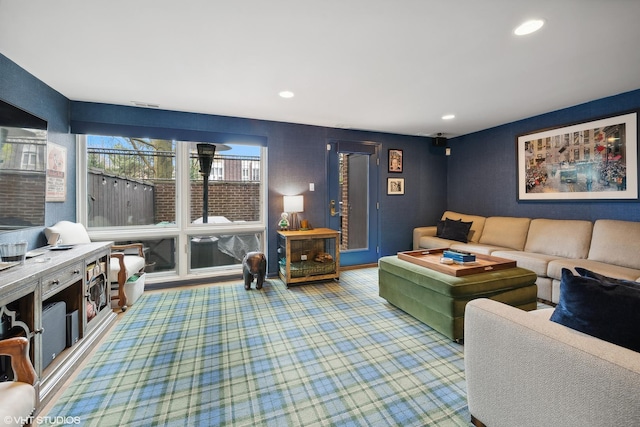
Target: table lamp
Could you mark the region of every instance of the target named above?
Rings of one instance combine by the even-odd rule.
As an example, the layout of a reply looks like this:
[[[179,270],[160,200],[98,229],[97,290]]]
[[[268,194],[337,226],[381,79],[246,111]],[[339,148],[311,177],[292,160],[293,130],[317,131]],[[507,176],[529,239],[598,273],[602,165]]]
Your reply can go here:
[[[298,230],[300,227],[299,219],[296,213],[303,212],[303,199],[304,199],[302,195],[295,196],[283,196],[284,204],[284,212],[290,213],[290,230]]]

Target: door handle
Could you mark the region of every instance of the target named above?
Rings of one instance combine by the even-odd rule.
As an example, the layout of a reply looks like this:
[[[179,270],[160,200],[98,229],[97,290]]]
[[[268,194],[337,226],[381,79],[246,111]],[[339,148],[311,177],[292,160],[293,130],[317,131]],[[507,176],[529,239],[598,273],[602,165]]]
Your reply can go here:
[[[335,200],[331,200],[330,203],[330,214],[332,217],[337,215],[336,209],[336,205]]]

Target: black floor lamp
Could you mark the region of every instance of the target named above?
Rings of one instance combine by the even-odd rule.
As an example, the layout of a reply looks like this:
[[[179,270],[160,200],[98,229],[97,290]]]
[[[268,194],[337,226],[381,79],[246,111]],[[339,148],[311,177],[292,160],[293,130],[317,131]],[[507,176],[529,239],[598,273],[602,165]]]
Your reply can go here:
[[[202,213],[203,223],[208,223],[208,196],[209,190],[208,185],[212,164],[216,149],[215,144],[199,143],[197,146],[198,157],[200,168],[199,172],[202,174],[204,182],[203,185],[203,202]]]

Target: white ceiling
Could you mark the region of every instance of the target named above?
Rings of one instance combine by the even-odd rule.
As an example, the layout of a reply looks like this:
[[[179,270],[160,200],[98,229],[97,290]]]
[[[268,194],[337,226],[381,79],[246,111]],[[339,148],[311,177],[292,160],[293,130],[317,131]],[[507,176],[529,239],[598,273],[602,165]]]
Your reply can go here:
[[[621,0],[205,0],[0,0],[0,52],[71,100],[133,105],[133,101],[158,105],[163,109],[262,119],[332,127],[342,127],[412,135],[434,135],[457,136],[588,101],[640,88],[640,0]],[[535,17],[547,20],[542,30],[526,37],[515,37],[512,30],[525,19]],[[296,93],[293,99],[282,99],[277,94],[284,89]],[[455,120],[442,121],[442,114],[455,113]]]

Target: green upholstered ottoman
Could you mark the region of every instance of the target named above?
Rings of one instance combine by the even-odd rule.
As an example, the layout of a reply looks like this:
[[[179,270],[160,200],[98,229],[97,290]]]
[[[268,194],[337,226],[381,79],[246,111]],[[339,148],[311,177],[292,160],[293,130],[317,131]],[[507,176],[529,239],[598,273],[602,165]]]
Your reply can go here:
[[[468,301],[477,298],[489,298],[527,311],[537,309],[537,297],[536,274],[529,270],[517,267],[457,277],[446,274],[399,259],[395,256],[387,256],[379,259],[379,295],[392,304],[454,340],[463,339],[464,310]]]

